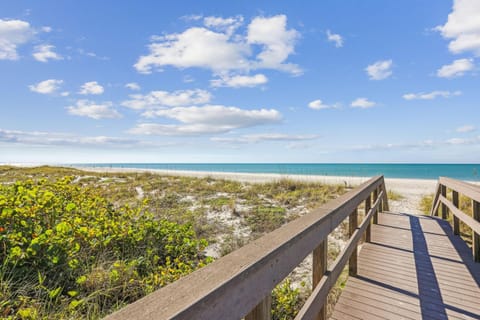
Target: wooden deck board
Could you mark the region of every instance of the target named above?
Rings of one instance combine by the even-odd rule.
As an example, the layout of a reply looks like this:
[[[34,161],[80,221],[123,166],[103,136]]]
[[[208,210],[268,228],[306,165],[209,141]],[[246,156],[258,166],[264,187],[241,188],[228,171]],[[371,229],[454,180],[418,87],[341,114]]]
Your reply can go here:
[[[392,213],[380,213],[378,224],[372,226],[371,243],[365,243],[360,250],[358,258],[358,276],[349,278],[332,315],[332,319],[480,319],[480,263],[473,263],[471,250],[459,237],[454,235],[448,222],[432,217]]]

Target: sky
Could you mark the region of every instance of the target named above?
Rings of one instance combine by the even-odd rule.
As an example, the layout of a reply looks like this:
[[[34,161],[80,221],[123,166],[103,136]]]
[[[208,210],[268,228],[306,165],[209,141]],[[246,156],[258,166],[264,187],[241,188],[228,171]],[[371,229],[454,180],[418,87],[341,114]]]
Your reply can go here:
[[[72,163],[127,162],[188,163],[192,162],[419,163],[480,163],[480,0],[457,0],[285,1],[72,1],[40,1],[1,1],[0,9],[0,163]]]

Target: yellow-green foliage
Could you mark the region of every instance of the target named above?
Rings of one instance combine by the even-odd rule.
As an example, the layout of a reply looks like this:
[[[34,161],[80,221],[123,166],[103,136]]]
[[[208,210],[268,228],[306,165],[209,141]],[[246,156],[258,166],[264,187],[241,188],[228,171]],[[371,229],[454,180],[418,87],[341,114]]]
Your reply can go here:
[[[404,199],[404,196],[399,193],[395,192],[396,191],[389,190],[387,194],[388,195],[388,199],[391,200],[396,201]]]
[[[287,279],[280,284],[276,287],[274,289],[272,293],[272,320],[289,320],[294,318],[300,310],[304,303],[306,299],[306,293],[297,288],[293,288],[290,279]]]
[[[205,240],[198,239],[192,227],[165,220],[155,219],[153,215],[139,207],[133,209],[127,206],[116,208],[93,188],[83,187],[72,183],[72,177],[67,177],[54,181],[44,179],[19,181],[12,184],[0,185],[0,295],[0,318],[27,319],[45,318],[52,319],[75,318],[97,318],[139,298],[152,291],[189,273],[208,262],[200,253],[207,244]]]
[[[434,196],[432,193],[431,195],[423,196],[420,202],[420,209],[425,215],[429,215],[431,211],[433,202],[433,198]]]

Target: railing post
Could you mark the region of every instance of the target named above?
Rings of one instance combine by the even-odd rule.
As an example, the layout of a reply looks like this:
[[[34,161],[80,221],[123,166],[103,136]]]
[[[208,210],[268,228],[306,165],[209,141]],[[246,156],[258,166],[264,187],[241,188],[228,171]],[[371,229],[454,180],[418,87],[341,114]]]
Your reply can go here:
[[[442,214],[442,219],[446,219],[447,217],[447,207],[443,202],[441,208]],[[446,197],[446,193],[447,189],[445,185],[441,185],[441,195],[444,197]]]
[[[454,235],[458,235],[460,234],[459,227],[459,219],[457,216],[453,215],[453,229]],[[457,208],[459,208],[459,195],[457,191],[453,190],[452,191],[452,199],[453,205]]]
[[[270,320],[271,318],[271,305],[272,301],[271,294],[269,294],[247,315],[245,316],[245,320]]]
[[[322,241],[318,247],[314,249],[313,253],[312,270],[312,291],[316,287],[324,275],[327,269],[328,259],[328,242],[327,238],[323,241]],[[324,304],[321,309],[319,314],[317,316],[316,320],[326,320],[327,318],[326,310],[326,305]]]
[[[350,257],[349,262],[349,275],[352,276],[356,276],[357,274],[357,258],[358,244],[357,244]],[[353,233],[354,233],[358,226],[358,209],[356,209],[350,214],[349,219],[349,236],[352,237]]]
[[[373,224],[377,224],[378,222],[378,213],[380,209],[379,210],[379,206],[375,211],[374,215],[373,216]],[[373,193],[373,202],[375,203],[377,201],[378,197],[378,189],[375,189]]]
[[[476,233],[476,232],[472,230],[472,245],[473,257],[475,262],[480,262],[480,235]],[[474,200],[472,200],[473,213],[473,217],[476,221],[480,221],[480,202],[478,202]]]
[[[369,212],[371,208],[371,197],[370,195],[366,198],[365,203],[365,218]],[[368,225],[366,231],[365,241],[367,242],[371,242],[371,222],[368,222]]]

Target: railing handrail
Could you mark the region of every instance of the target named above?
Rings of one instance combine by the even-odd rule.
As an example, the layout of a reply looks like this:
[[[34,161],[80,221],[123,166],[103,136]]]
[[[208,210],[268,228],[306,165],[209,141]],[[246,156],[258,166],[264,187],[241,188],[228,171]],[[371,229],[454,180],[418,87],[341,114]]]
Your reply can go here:
[[[367,211],[370,207],[370,200],[372,192],[379,197],[366,216],[369,224],[364,220],[360,227],[356,226],[347,247],[337,259],[329,277],[326,272],[322,280],[328,282],[327,286],[320,282],[316,289],[324,285],[324,291],[338,279],[340,265],[344,266],[365,230],[369,227],[371,217],[376,214],[375,210],[381,210],[383,201],[385,209],[389,206],[383,176],[376,176],[352,190],[299,218],[198,270],[160,289],[108,316],[107,319],[213,319],[242,318],[258,305],[273,289],[281,281],[313,251],[322,243],[326,243],[328,235],[346,218],[357,214],[357,208],[364,201],[369,201]],[[320,298],[325,302],[326,296]]]
[[[480,186],[472,184],[467,182],[446,177],[440,177],[439,179],[439,183],[446,186],[447,188],[455,190],[458,192],[463,194],[474,200],[479,201],[480,201]]]
[[[447,177],[440,177],[438,181],[436,192],[432,203],[431,216],[437,215],[440,205],[442,209],[442,218],[446,219],[449,212],[453,214],[453,229],[455,235],[460,235],[460,230],[459,221],[465,223],[468,227],[472,229],[472,254],[475,261],[480,261],[480,186]],[[472,200],[472,217],[459,209],[459,194],[463,194]],[[452,202],[447,197],[447,188],[452,190]]]

